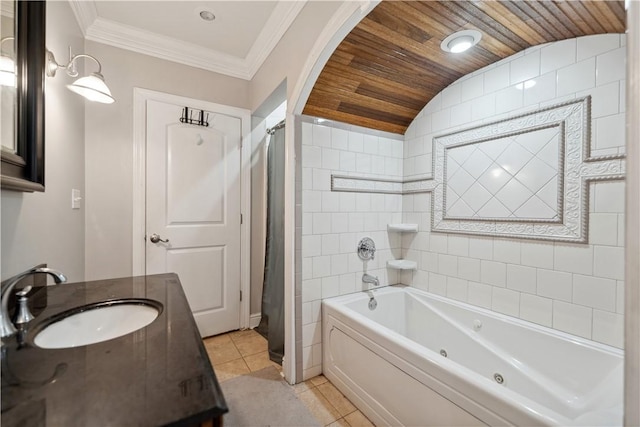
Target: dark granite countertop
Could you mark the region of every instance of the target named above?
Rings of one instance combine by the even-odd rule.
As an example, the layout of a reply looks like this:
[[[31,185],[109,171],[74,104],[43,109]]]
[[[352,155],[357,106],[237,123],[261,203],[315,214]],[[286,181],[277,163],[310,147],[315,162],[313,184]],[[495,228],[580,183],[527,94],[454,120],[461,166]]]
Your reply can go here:
[[[23,344],[19,344],[17,335],[5,340],[2,349],[1,421],[3,426],[129,426],[196,425],[215,418],[227,412],[227,407],[178,278],[175,274],[156,275],[56,285],[44,288],[39,292],[46,292],[46,305],[29,325],[32,331],[27,333]],[[37,324],[56,314],[72,308],[96,302],[119,298],[146,298],[158,301],[164,306],[162,313],[148,326],[130,334],[111,340],[86,346],[64,349],[41,349],[32,344],[33,330],[37,329]]]

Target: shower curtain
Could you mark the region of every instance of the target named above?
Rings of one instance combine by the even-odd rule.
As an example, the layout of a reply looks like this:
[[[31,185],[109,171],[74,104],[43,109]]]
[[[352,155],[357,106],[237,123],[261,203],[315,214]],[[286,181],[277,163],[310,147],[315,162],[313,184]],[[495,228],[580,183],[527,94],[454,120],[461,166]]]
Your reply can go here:
[[[284,127],[279,127],[269,137],[267,152],[267,228],[264,275],[262,302],[262,318],[257,330],[268,339],[268,350],[270,359],[281,365],[284,353],[284,188],[285,154]]]

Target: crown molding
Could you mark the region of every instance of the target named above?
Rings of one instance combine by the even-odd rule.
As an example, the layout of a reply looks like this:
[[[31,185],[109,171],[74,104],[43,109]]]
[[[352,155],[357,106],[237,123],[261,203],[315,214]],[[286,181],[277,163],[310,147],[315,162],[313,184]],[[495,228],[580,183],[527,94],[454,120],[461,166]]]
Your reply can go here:
[[[278,43],[305,5],[307,0],[279,1],[270,16],[246,57],[241,58],[197,45],[99,17],[94,0],[69,0],[72,9],[85,38],[89,40],[182,64],[230,76],[247,80],[252,78]]]
[[[248,80],[250,79],[244,60],[236,57],[172,38],[98,17],[87,31],[86,39],[124,49],[170,61],[231,76]]]
[[[83,0],[69,0],[69,3],[78,23],[82,33],[86,38],[87,31],[90,26],[94,23],[98,16],[97,8],[93,0],[89,1]]]
[[[292,24],[305,5],[308,0],[298,0],[294,1],[279,1],[246,57],[246,62],[251,79],[259,69]]]

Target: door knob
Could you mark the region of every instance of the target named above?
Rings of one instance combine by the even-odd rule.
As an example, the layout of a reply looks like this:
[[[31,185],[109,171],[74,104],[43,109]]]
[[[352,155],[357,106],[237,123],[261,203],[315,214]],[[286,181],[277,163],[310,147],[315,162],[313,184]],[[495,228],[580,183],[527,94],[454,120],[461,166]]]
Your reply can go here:
[[[153,243],[163,242],[164,243],[168,243],[169,241],[169,239],[162,239],[158,234],[154,233],[150,236],[150,241]]]

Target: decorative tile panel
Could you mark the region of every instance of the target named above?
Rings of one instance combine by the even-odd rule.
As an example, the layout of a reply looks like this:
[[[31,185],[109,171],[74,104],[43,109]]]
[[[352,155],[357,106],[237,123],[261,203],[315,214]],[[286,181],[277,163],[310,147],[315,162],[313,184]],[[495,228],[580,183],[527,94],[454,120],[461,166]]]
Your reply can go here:
[[[624,180],[624,155],[594,157],[590,156],[590,96],[530,113],[437,137],[433,139],[434,185],[432,201],[432,231],[576,242],[587,242],[588,182],[596,180]]]
[[[386,179],[376,177],[331,175],[331,191],[395,194],[432,193],[432,231],[440,232],[586,243],[588,234],[588,191],[590,181],[623,180],[625,173],[624,155],[591,156],[590,104],[592,99],[589,96],[522,115],[433,138],[433,176],[408,180]]]
[[[331,175],[331,191],[342,192],[382,193],[383,194],[405,194],[429,192],[433,190],[434,183],[432,178],[405,180],[386,179],[374,177],[335,175]]]
[[[402,190],[402,180],[384,179],[364,177],[359,177],[336,175],[331,175],[331,191],[358,192],[392,194],[401,194]]]
[[[560,221],[561,208],[558,195],[562,193],[561,178],[563,172],[560,154],[564,148],[562,135],[565,133],[561,122],[549,126],[537,127],[499,137],[449,147],[445,147],[446,186],[444,187],[446,204],[445,219],[486,219],[499,220]]]

